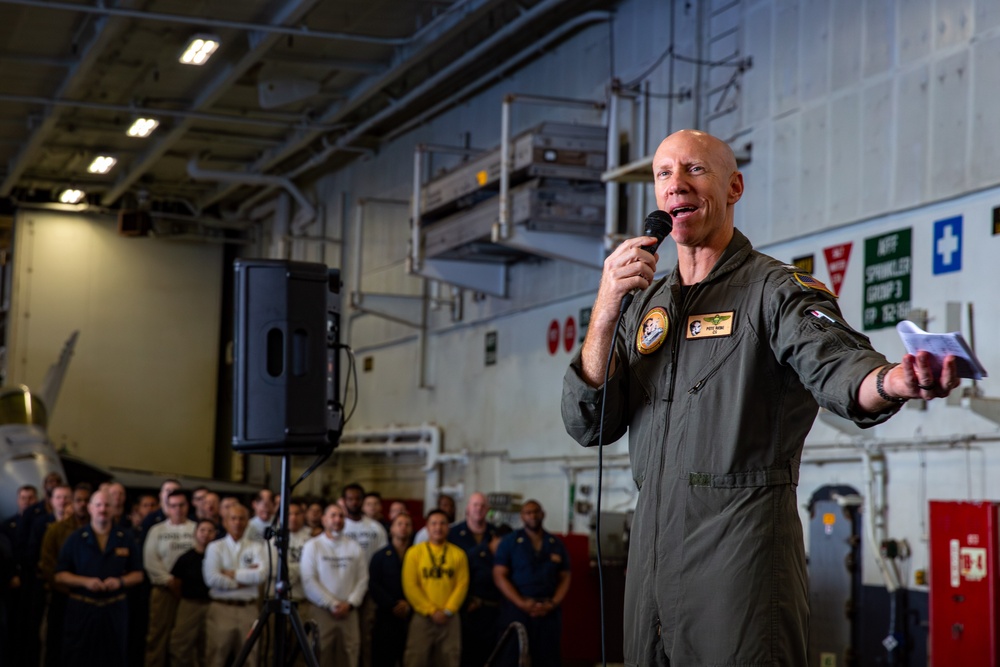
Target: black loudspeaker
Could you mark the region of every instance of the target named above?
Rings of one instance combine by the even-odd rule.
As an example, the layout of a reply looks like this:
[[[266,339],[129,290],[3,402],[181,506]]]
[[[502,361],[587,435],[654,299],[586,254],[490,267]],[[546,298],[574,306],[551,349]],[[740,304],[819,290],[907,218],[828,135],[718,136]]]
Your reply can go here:
[[[339,441],[342,422],[339,392],[340,271],[315,263],[255,259],[235,261],[234,394],[233,448],[240,452],[272,455],[329,453]]]

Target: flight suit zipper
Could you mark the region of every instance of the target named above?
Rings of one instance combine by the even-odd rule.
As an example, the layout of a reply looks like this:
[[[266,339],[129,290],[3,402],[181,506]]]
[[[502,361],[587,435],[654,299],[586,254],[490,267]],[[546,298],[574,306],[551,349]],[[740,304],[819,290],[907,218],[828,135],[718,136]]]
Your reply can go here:
[[[707,372],[705,376],[698,380],[695,385],[688,390],[688,394],[696,395],[712,377],[714,377],[723,366],[732,354],[739,348],[739,344],[732,344],[728,352]]]
[[[671,337],[671,361],[670,380],[668,389],[667,400],[668,404],[673,404],[675,386],[677,373],[677,362],[682,329],[678,324],[683,321],[684,316],[688,311],[687,305],[691,300],[693,293],[698,287],[697,285],[691,287],[680,304],[677,315],[675,316],[673,330]]]
[[[663,440],[664,444],[670,440],[670,413],[673,403],[674,391],[677,375],[677,362],[679,354],[680,333],[683,329],[676,324],[681,321],[683,313],[687,312],[687,303],[691,300],[692,294],[697,287],[692,287],[680,302],[680,307],[676,309],[673,319],[674,324],[670,335],[671,355],[669,383],[665,400],[667,404]],[[665,448],[660,446],[660,458],[657,476],[655,480],[656,497],[653,521],[653,546],[655,554],[659,536],[661,506],[663,493],[662,488],[665,467],[666,453]],[[654,574],[654,581],[657,568],[657,559],[654,554],[652,561],[652,570]],[[673,295],[675,298],[680,291],[679,287]],[[677,299],[672,299],[674,304],[678,303]]]

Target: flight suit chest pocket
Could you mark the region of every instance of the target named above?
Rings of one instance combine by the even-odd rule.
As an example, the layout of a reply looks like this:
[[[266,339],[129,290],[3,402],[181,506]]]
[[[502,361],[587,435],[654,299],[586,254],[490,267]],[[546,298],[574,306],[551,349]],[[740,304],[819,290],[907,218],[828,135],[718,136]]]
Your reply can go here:
[[[669,372],[669,350],[662,349],[649,356],[633,355],[630,360],[630,364],[633,377],[640,387],[642,394],[641,399],[648,404],[655,399],[656,391],[656,383]]]
[[[739,352],[747,345],[756,348],[756,337],[751,328],[745,324],[740,326],[733,336],[723,339],[695,341],[685,341],[688,348],[685,352],[685,357],[703,358],[706,354],[708,359],[686,378],[687,386],[683,387],[691,396],[696,396],[712,384],[727,376],[729,366],[737,369],[741,358]],[[698,345],[711,346],[711,349],[697,350]]]
[[[655,413],[664,409],[657,399],[656,385],[651,379],[651,375],[660,376],[667,373],[666,363],[657,354],[654,358],[644,357],[631,360],[631,367],[633,380],[632,403],[632,421],[628,430],[630,456],[633,479],[640,490],[653,463],[653,454],[662,443],[664,438],[665,420],[657,417]]]

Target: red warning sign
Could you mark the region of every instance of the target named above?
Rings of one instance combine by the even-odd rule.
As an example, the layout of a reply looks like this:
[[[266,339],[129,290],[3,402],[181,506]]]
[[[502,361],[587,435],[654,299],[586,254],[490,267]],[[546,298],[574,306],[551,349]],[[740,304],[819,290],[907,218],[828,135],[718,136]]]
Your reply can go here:
[[[829,247],[824,249],[824,255],[826,260],[832,288],[835,294],[839,296],[848,264],[852,245],[851,241],[846,243]]]
[[[576,339],[576,326],[575,319],[570,315],[566,320],[564,327],[563,336],[564,347],[567,352],[572,352]]]
[[[556,320],[552,320],[549,326],[547,336],[547,342],[549,353],[553,355],[557,353],[560,339],[560,331],[559,322]]]

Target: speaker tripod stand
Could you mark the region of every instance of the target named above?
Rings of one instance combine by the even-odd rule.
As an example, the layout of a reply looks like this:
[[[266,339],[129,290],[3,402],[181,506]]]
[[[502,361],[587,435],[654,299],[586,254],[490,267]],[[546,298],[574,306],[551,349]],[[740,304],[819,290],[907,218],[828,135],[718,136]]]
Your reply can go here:
[[[275,534],[275,544],[278,554],[278,574],[275,586],[275,597],[265,600],[258,618],[251,632],[234,662],[234,667],[243,667],[272,615],[276,617],[274,625],[274,638],[273,667],[281,667],[285,658],[287,639],[287,627],[289,623],[308,667],[319,667],[317,659],[310,645],[297,608],[297,603],[290,598],[290,584],[288,574],[287,552],[289,536],[288,523],[288,508],[290,489],[290,454],[283,454],[282,458],[279,518],[279,526]]]

